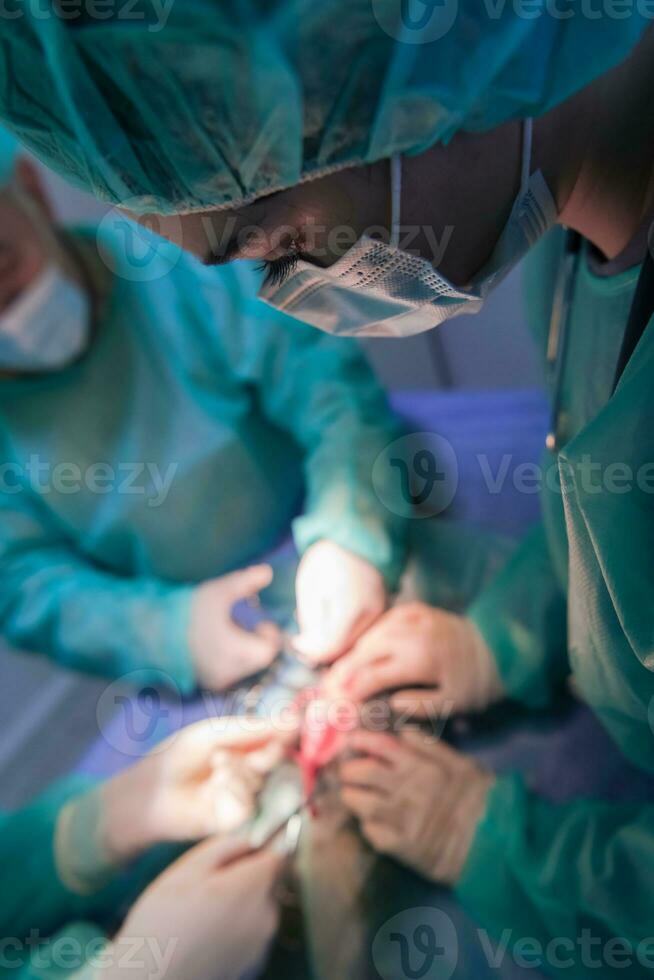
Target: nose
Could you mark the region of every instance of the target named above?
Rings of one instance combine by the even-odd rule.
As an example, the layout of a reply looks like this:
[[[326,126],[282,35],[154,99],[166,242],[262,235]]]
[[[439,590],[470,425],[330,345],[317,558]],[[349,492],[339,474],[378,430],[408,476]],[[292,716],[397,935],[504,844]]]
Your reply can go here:
[[[19,298],[22,293],[30,284],[39,272],[40,264],[38,260],[27,255],[21,255],[19,251],[5,243],[0,243],[0,312],[4,312],[9,306]]]

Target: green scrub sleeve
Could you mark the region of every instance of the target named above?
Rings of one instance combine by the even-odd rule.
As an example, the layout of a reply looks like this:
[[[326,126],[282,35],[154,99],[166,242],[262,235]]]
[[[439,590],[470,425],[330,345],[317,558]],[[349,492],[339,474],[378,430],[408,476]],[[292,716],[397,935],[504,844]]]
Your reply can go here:
[[[307,489],[304,513],[294,521],[293,532],[298,551],[302,554],[313,544],[323,539],[328,539],[360,556],[379,570],[391,592],[397,588],[406,562],[408,505],[401,497],[400,484],[390,466],[375,466],[375,460],[403,433],[399,423],[391,414],[384,396],[358,351],[323,353],[327,379],[330,373],[330,360],[338,374],[338,380],[329,382],[334,405],[331,409],[326,406],[326,391],[321,392],[319,383],[315,383],[310,400],[311,414],[303,418],[298,414],[294,435],[305,444],[305,480]]]
[[[494,655],[504,688],[510,697],[534,708],[545,707],[570,672],[567,654],[566,598],[557,578],[550,559],[544,526],[540,523],[528,534],[512,557],[496,577],[467,610]]]
[[[73,778],[59,784],[35,802],[15,812],[0,815],[0,933],[21,940],[34,928],[46,934],[56,929],[80,908],[80,898],[63,884],[57,871],[55,855],[55,835],[60,813],[68,802],[79,797],[89,790],[93,784],[89,779]]]
[[[232,338],[224,330],[221,338],[234,371],[257,386],[263,412],[275,424],[290,434],[303,450],[306,491],[303,514],[293,523],[294,538],[300,554],[320,539],[329,539],[367,560],[381,572],[391,591],[397,586],[406,561],[408,504],[402,497],[392,466],[374,466],[379,455],[404,432],[356,341],[345,338],[333,338],[251,299],[257,281],[245,279],[246,273],[238,269],[241,313]]]
[[[105,878],[105,887],[85,895],[69,889],[60,876],[56,853],[56,838],[60,815],[70,801],[82,799],[98,784],[84,777],[73,776],[58,783],[32,803],[14,812],[0,814],[0,936],[11,937],[21,943],[36,931],[43,937],[51,935],[68,922],[90,918],[98,920],[113,916],[123,900],[139,892],[163,866],[158,853],[152,852],[130,870],[129,876],[118,872]]]
[[[397,586],[406,561],[408,504],[403,498],[392,466],[374,466],[380,454],[404,433],[400,421],[392,414],[384,393],[355,340],[328,336],[254,299],[261,278],[247,268],[230,269],[221,282],[232,292],[233,306],[238,315],[226,316],[224,297],[215,316],[220,315],[222,353],[233,373],[255,387],[262,411],[272,423],[289,434],[304,452],[305,498],[303,514],[294,522],[293,531],[299,553],[326,537],[370,562],[381,572],[390,590]]]
[[[0,813],[0,978],[12,976],[13,980],[35,977],[69,976],[86,963],[88,950],[76,960],[65,945],[70,923],[89,922],[83,929],[90,939],[102,938],[105,925],[115,928],[124,912],[149,883],[182,851],[177,845],[154,848],[125,871],[102,875],[96,890],[83,894],[69,888],[61,877],[56,852],[57,833],[61,815],[71,803],[94,797],[98,783],[85,777],[71,777],[58,783],[34,802],[14,812]],[[53,937],[61,932],[60,955],[53,961]],[[58,964],[64,972],[50,973],[38,964],[49,963],[49,971]]]
[[[46,654],[64,666],[117,678],[137,669],[145,671],[140,677],[148,684],[148,671],[152,672],[151,683],[167,682],[186,694],[194,689],[195,679],[187,637],[193,588],[187,586],[171,585],[149,578],[122,579],[91,564],[72,548],[63,534],[42,514],[39,501],[26,493],[0,497],[0,625],[5,638],[16,647]]]
[[[562,805],[554,805],[529,792],[519,776],[501,776],[490,794],[486,813],[478,829],[456,893],[481,926],[480,941],[498,967],[505,956],[526,969],[538,967],[548,974],[580,980],[618,975],[641,980],[654,969],[654,931],[651,914],[654,873],[654,804],[614,804],[584,799]],[[498,944],[491,948],[489,937]]]

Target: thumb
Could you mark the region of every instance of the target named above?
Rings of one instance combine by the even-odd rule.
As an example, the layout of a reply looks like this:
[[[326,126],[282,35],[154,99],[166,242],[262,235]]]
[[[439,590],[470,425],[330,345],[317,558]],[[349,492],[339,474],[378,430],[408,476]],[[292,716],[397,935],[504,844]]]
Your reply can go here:
[[[273,846],[268,846],[262,849],[240,852],[234,849],[233,856],[215,868],[219,874],[222,868],[227,870],[231,865],[238,866],[239,879],[245,893],[250,893],[261,897],[273,889],[285,860],[285,855]]]
[[[252,848],[248,838],[240,834],[235,833],[227,836],[222,835],[212,840],[212,848],[207,853],[207,858],[212,869],[216,870],[242,860],[251,853]]]
[[[341,645],[332,645],[326,641],[323,633],[309,632],[296,635],[293,639],[293,647],[300,655],[313,665],[329,664],[338,657],[341,652]]]
[[[298,619],[300,630],[293,640],[293,644],[296,650],[302,655],[315,663],[329,662],[341,653],[343,648],[343,621],[332,614],[331,603],[324,602],[319,604],[315,604],[309,610],[298,607]]]
[[[247,840],[242,837],[221,835],[211,837],[193,847],[187,851],[164,871],[161,878],[168,878],[177,877],[178,882],[190,879],[197,880],[210,873],[215,869],[239,860],[241,856],[248,854],[251,850],[251,846]]]
[[[282,633],[274,623],[268,622],[259,624],[255,631],[251,632],[233,623],[228,628],[226,635],[226,643],[229,647],[232,658],[239,658],[243,669],[240,676],[245,676],[249,672],[254,672],[269,666],[280,650],[282,645]]]
[[[223,583],[226,594],[231,603],[254,596],[271,584],[273,577],[273,571],[271,566],[267,564],[260,564],[231,573],[224,578]]]

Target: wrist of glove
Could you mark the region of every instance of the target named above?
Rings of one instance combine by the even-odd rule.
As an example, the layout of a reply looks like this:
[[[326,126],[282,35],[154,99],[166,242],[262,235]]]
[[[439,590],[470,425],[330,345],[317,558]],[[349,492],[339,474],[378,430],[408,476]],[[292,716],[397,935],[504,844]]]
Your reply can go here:
[[[442,793],[433,797],[429,815],[429,830],[425,837],[429,844],[424,853],[418,848],[415,855],[418,865],[424,865],[426,876],[437,882],[452,886],[458,882],[468,857],[477,828],[486,810],[488,795],[496,780],[495,775],[482,769],[469,758],[448,749],[441,743],[436,743],[437,749],[433,745],[425,746],[425,758],[429,757],[437,769]],[[425,772],[430,762],[425,763]]]
[[[111,848],[106,826],[103,785],[71,801],[62,809],[57,822],[54,843],[55,863],[60,880],[73,893],[84,896],[94,894],[106,886],[124,862]]]
[[[474,761],[444,744],[415,729],[406,729],[399,737],[364,731],[355,732],[348,740],[348,748],[356,755],[341,762],[340,772],[343,802],[359,820],[362,834],[377,851],[391,856],[432,881],[452,886],[457,883],[465,866],[478,825],[485,812],[488,794],[495,781],[495,776],[479,767]]]
[[[443,687],[450,692],[456,710],[477,712],[502,699],[504,691],[497,668],[494,656],[476,625],[473,621],[465,617],[447,613],[451,637],[449,647],[443,657]]]

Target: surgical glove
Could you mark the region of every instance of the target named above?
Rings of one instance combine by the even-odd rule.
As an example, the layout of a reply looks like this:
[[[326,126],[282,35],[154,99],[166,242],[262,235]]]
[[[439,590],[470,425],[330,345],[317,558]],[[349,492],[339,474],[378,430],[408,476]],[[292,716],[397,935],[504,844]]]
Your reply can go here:
[[[158,843],[195,841],[211,834],[230,832],[244,824],[254,813],[258,794],[268,773],[281,761],[297,732],[287,727],[281,732],[261,718],[236,717],[227,719],[210,719],[191,726],[172,736],[142,760],[92,791],[69,803],[62,811],[57,826],[55,850],[59,876],[69,889],[79,894],[89,894],[104,886],[113,873]]]
[[[227,719],[213,718],[188,727],[170,738],[146,758],[108,783],[105,792],[108,814],[107,822],[113,847],[125,849],[130,839],[140,847],[167,841],[195,841],[210,834],[231,832],[253,815],[257,796],[266,776],[285,755],[288,741],[294,734],[278,731],[263,719],[246,716]]]
[[[461,875],[478,825],[485,812],[488,793],[495,781],[494,776],[478,767],[474,761],[416,729],[405,729],[399,737],[359,730],[348,737],[348,748],[356,757],[345,759],[340,765],[341,793],[343,803],[359,820],[363,835],[377,851],[389,855],[431,880],[442,884],[455,885]]]
[[[111,846],[107,824],[104,785],[100,785],[67,803],[58,815],[54,838],[54,851],[55,865],[59,879],[67,889],[75,894],[87,896],[96,893],[105,887],[122,867],[125,862],[122,854]]]
[[[124,970],[121,966],[121,951],[127,958],[130,948],[134,956],[129,968],[134,980],[143,980],[164,974],[167,980],[235,980],[258,975],[265,964],[269,947],[278,926],[278,909],[273,894],[284,859],[271,848],[253,853],[242,843],[212,838],[188,852],[167,870],[146,890],[133,908],[111,947],[103,952],[103,960],[113,965],[97,970],[97,980],[124,980]]]
[[[270,622],[260,623],[254,632],[243,629],[232,619],[232,608],[238,601],[254,597],[272,581],[272,569],[267,565],[257,565],[205,582],[197,588],[193,598],[189,631],[189,644],[199,684],[207,689],[220,691],[269,666],[281,647],[281,635],[277,626]]]
[[[387,594],[383,577],[374,565],[327,539],[313,544],[305,553],[299,565],[296,580],[297,615],[300,633],[295,642],[298,651],[315,663],[329,663],[345,652],[383,612],[387,604]]]
[[[467,618],[421,603],[412,603],[393,608],[362,637],[353,650],[333,667],[325,680],[325,693],[362,703],[386,692],[393,692],[389,698],[392,709],[419,718],[431,718],[452,713],[480,711],[503,697],[503,690],[493,656],[475,625]]]

